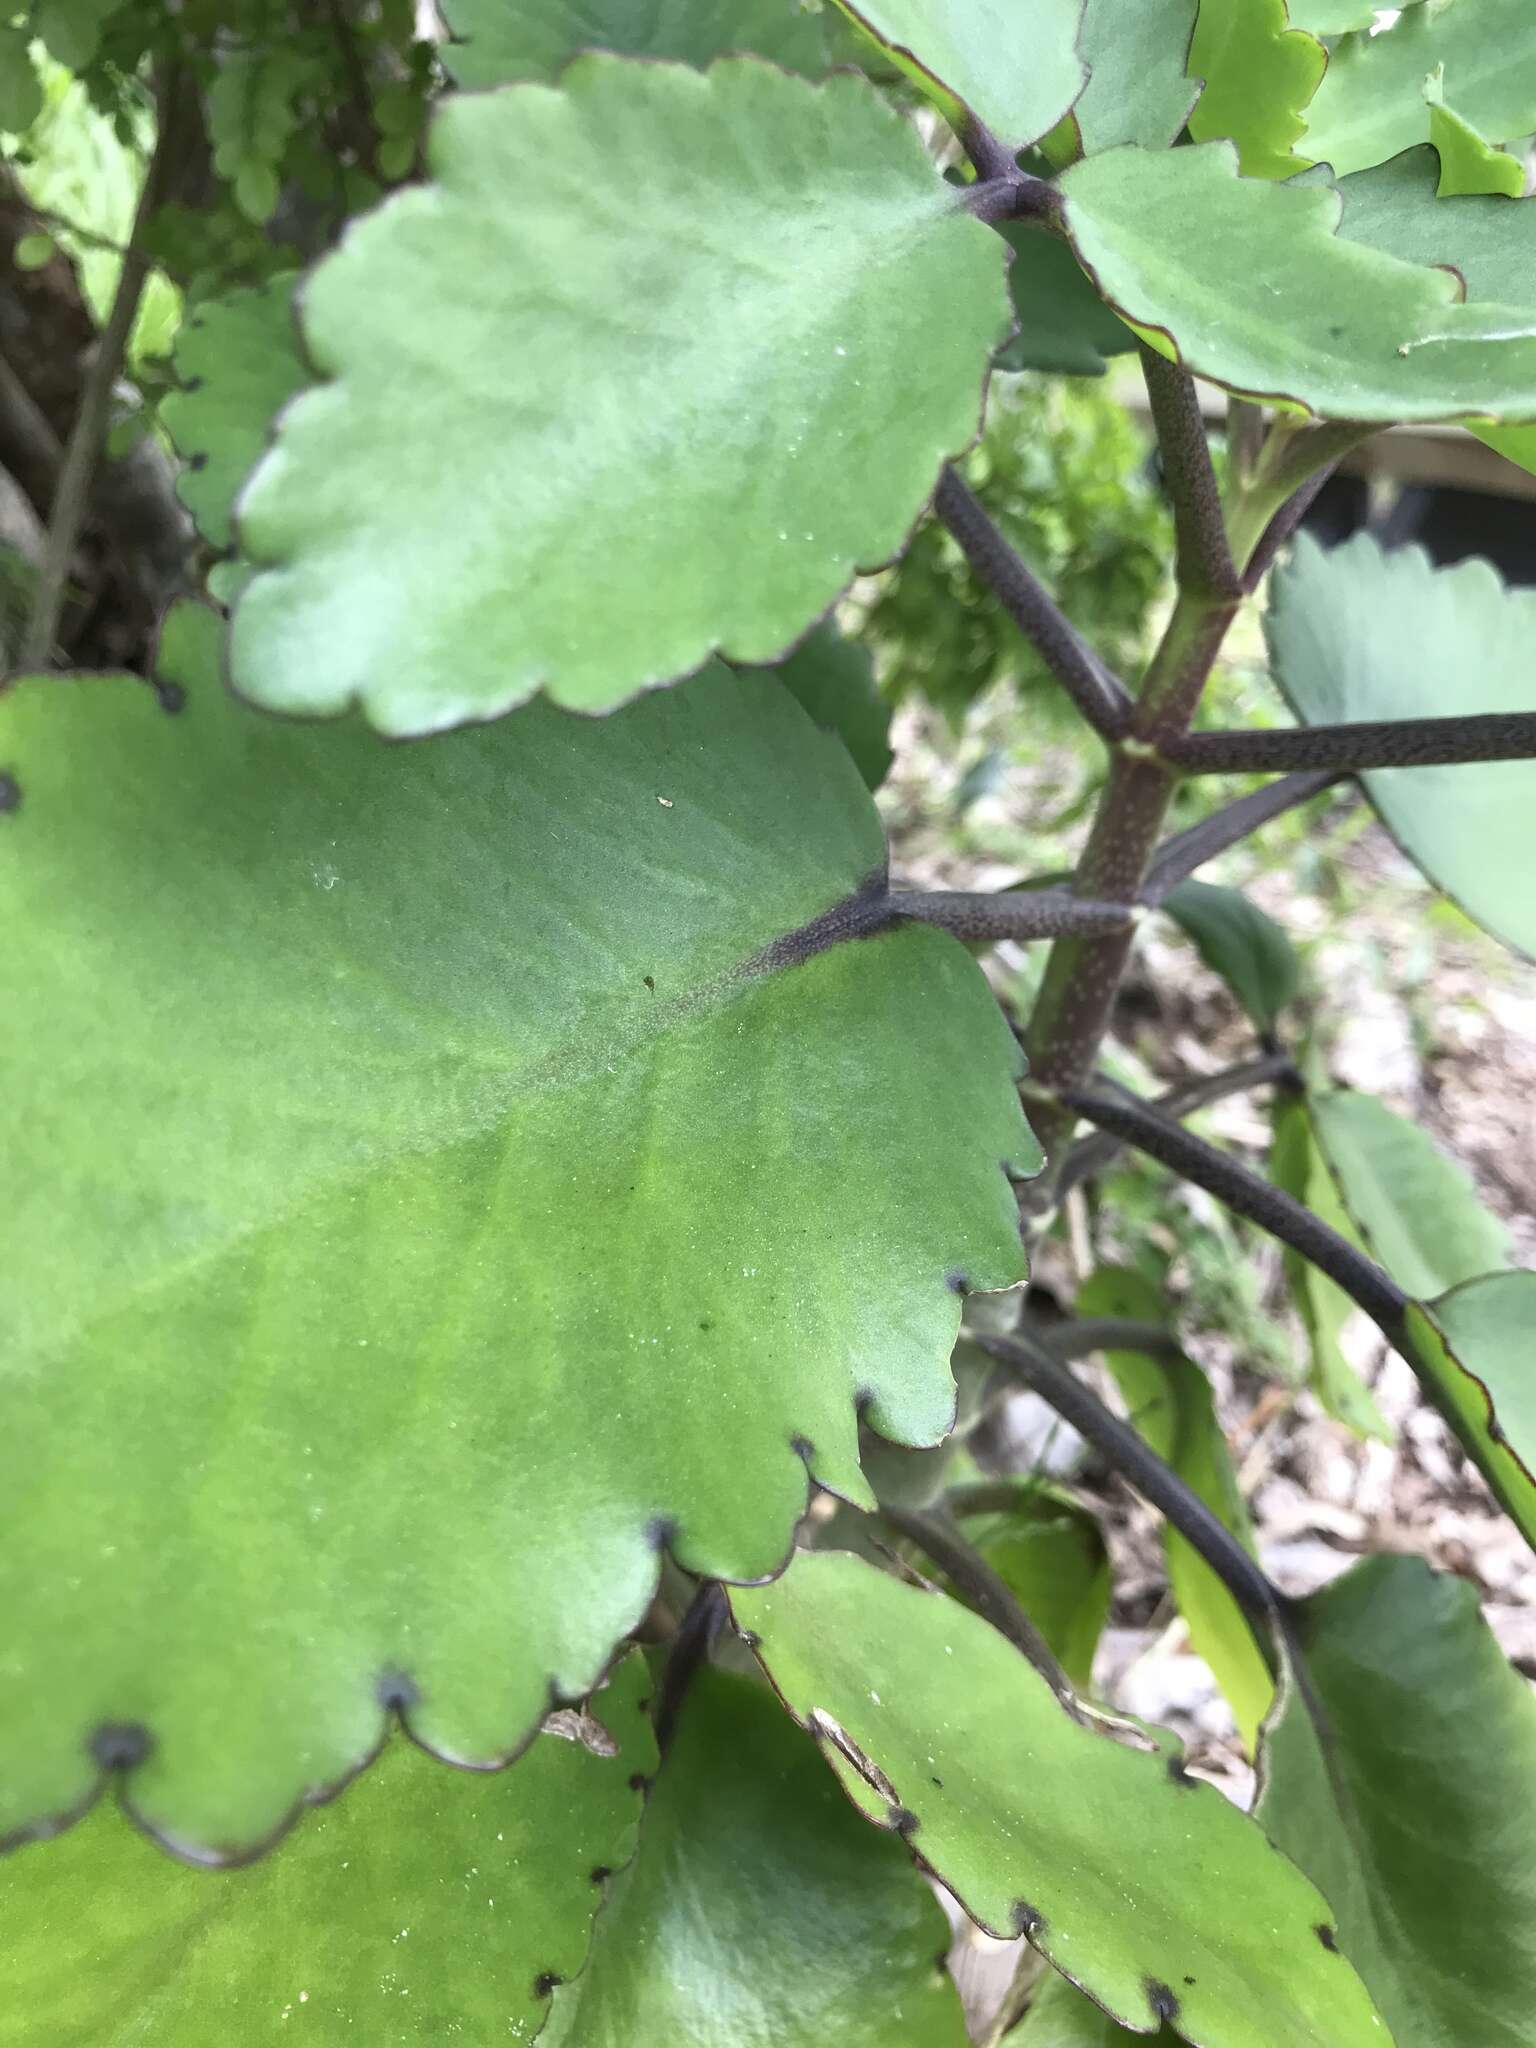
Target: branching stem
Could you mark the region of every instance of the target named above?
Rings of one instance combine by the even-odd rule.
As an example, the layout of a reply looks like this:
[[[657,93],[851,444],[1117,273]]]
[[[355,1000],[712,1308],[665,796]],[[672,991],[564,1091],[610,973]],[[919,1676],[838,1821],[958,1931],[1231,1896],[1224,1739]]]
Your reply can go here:
[[[1536,711],[1377,721],[1293,728],[1188,733],[1166,743],[1163,756],[1186,773],[1228,773],[1323,770],[1341,774],[1372,769],[1462,764],[1536,758],[1536,715]]]
[[[1287,776],[1238,800],[1164,842],[1155,853],[1148,869],[1141,900],[1148,905],[1159,905],[1176,886],[1203,865],[1292,808],[1310,801],[1341,781],[1343,771],[1325,769]]]
[[[992,893],[950,892],[892,892],[887,901],[892,914],[935,924],[968,941],[982,942],[1006,940],[1025,941],[1056,937],[1066,933],[1090,933],[1130,929],[1139,914],[1134,907],[1082,898],[1060,888]]]
[[[1301,1078],[1289,1054],[1276,1051],[1180,1086],[1159,1097],[1151,1107],[1165,1118],[1185,1117],[1217,1101],[1264,1086],[1299,1087]],[[1058,1178],[1058,1193],[1064,1195],[1081,1182],[1104,1171],[1122,1151],[1122,1139],[1101,1130],[1075,1143],[1064,1157]]]

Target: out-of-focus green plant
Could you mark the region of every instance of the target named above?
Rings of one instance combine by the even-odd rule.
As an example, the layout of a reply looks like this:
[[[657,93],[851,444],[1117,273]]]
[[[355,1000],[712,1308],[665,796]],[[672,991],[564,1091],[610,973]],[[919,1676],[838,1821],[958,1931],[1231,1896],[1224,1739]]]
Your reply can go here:
[[[1148,445],[1130,415],[1096,382],[1023,376],[996,379],[985,434],[962,468],[967,480],[1001,529],[1056,593],[1064,611],[1116,666],[1133,668],[1148,650],[1150,619],[1166,584],[1172,522],[1147,468]],[[879,650],[886,688],[895,700],[920,693],[957,726],[977,697],[1005,680],[1034,699],[1031,706],[1066,728],[1071,722],[1064,701],[1035,652],[997,609],[981,603],[983,592],[950,532],[936,520],[928,518],[883,584],[868,614],[867,631]]]

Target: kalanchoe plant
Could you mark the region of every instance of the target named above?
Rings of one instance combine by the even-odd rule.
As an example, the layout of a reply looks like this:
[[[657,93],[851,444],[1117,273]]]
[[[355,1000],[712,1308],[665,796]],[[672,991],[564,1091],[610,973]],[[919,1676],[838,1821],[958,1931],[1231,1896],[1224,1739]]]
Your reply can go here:
[[[1536,226],[1510,140],[1536,130],[1536,24],[1522,0],[1420,0],[1386,33],[1346,0],[849,0],[845,16],[780,0],[448,0],[446,41],[394,6],[288,10],[36,0],[0,23],[0,63],[68,62],[105,104],[152,100],[159,122],[119,286],[66,442],[31,439],[48,486],[23,667],[0,695],[1,1181],[0,1192],[0,2045],[544,2038],[577,2048],[820,2042],[958,2048],[966,2033],[922,1871],[1032,1958],[991,2031],[1039,2048],[1157,2033],[1212,2048],[1505,2048],[1536,2043],[1536,1706],[1455,1581],[1385,1558],[1298,1602],[1265,1577],[1210,1395],[1160,1289],[1108,1267],[1053,1321],[1021,1307],[1028,1250],[1072,1191],[1136,1149],[1281,1241],[1324,1402],[1362,1429],[1380,1424],[1336,1344],[1346,1310],[1374,1318],[1519,1529],[1536,1541],[1536,1282],[1428,1136],[1371,1098],[1316,1088],[1286,1022],[1296,963],[1276,926],[1199,870],[1354,777],[1412,862],[1506,944],[1536,952],[1536,609],[1486,570],[1298,536],[1330,467],[1391,422],[1465,421],[1518,459],[1536,442]],[[874,797],[891,749],[867,653],[837,627],[838,602],[931,512],[1104,751],[1093,829],[1073,871],[995,894],[914,890],[892,876]],[[1175,601],[1144,675],[1122,679],[960,475],[995,373],[1081,371],[1138,353],[1176,528]],[[194,163],[212,220],[303,218],[313,263],[193,293],[160,426],[178,448],[201,586],[169,610],[144,673],[82,674],[81,544],[137,296],[188,206]],[[980,1473],[956,1442],[1014,1386],[1033,1388],[1165,1519],[1171,1591],[1257,1753],[1262,1791],[1251,1817],[1190,1775],[1174,1738],[1117,1717],[1090,1687],[1108,1568],[1081,1500]],[[1253,1056],[1149,1101],[1102,1071],[1104,1039],[1141,926],[1174,915],[1252,1018]],[[1212,730],[1201,703],[1234,620],[1257,601],[1292,727]],[[1192,1110],[1241,1089],[1275,1105],[1268,1178],[1185,1127]],[[1049,948],[1033,1007],[1014,1032],[972,956],[1001,939]],[[1173,831],[1180,790],[1236,773],[1267,780]],[[1194,376],[1231,394],[1220,480]],[[303,206],[316,149],[350,218]],[[1121,1386],[1126,1420],[1075,1369],[1099,1354]]]

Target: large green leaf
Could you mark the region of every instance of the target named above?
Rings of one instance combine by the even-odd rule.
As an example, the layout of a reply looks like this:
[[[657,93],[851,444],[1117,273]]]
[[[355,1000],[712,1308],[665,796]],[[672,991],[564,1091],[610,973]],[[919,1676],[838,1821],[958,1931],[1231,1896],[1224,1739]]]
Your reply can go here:
[[[1197,141],[1228,139],[1236,145],[1243,175],[1258,178],[1287,177],[1311,160],[1297,155],[1294,146],[1306,127],[1305,110],[1323,76],[1329,55],[1316,36],[1290,26],[1285,0],[1202,0],[1188,61],[1189,75],[1204,81],[1204,90],[1189,120],[1190,132]]]
[[[571,59],[584,51],[603,50],[626,56],[680,61],[703,68],[719,56],[748,50],[794,71],[819,76],[828,58],[821,16],[798,6],[797,0],[447,0],[444,9],[452,37],[439,48],[444,66],[461,86],[486,87],[521,81],[552,82]]]
[[[1299,1862],[1331,1901],[1338,1943],[1363,1974],[1400,2048],[1528,2048],[1536,2043],[1536,1699],[1506,1663],[1480,1618],[1473,1586],[1434,1574],[1417,1559],[1380,1557],[1364,1563],[1302,1605],[1297,1623],[1308,1677],[1324,1718],[1319,1728],[1297,1686],[1291,1686],[1269,1731],[1258,1817],[1277,1843]]]
[[[1107,1362],[1122,1392],[1129,1420],[1157,1453],[1204,1502],[1245,1549],[1256,1554],[1250,1521],[1206,1376],[1190,1358],[1122,1350],[1107,1354]],[[1164,1541],[1170,1591],[1187,1628],[1192,1649],[1209,1664],[1247,1742],[1252,1744],[1274,1695],[1269,1670],[1248,1622],[1223,1582],[1179,1531],[1165,1524]],[[1164,1296],[1146,1277],[1128,1269],[1106,1268],[1091,1276],[1080,1292],[1076,1308],[1082,1316],[1125,1318],[1162,1327],[1168,1322]]]
[[[1427,1133],[1371,1095],[1342,1090],[1313,1095],[1309,1107],[1315,1132],[1348,1211],[1363,1242],[1405,1292],[1424,1299],[1511,1264],[1512,1249],[1507,1228],[1481,1203],[1469,1174],[1440,1150]]]
[[[944,1915],[898,1845],[869,1829],[851,1810],[815,1752],[760,1683],[706,1669],[694,1681],[645,1817],[639,1855],[604,1907],[585,1974],[556,1995],[545,2048],[878,2048],[966,2048],[960,2001],[938,1964],[949,1937]]]
[[[862,77],[843,73],[816,87],[753,59],[723,60],[708,73],[594,55],[571,65],[558,91],[532,86],[444,101],[428,147],[434,182],[404,191],[361,222],[306,283],[301,318],[310,355],[330,381],[296,399],[238,508],[243,547],[259,568],[234,615],[233,681],[269,709],[331,716],[358,702],[381,730],[408,735],[496,715],[542,689],[557,703],[593,712],[698,668],[715,648],[744,663],[777,659],[863,567],[890,557],[924,506],[943,460],[973,438],[987,362],[1005,324],[1001,245],[930,166],[917,136]]]
[[[1192,370],[1247,395],[1288,399],[1320,415],[1365,420],[1436,420],[1481,413],[1498,420],[1536,417],[1536,315],[1509,305],[1462,304],[1457,280],[1447,272],[1404,263],[1336,234],[1341,202],[1329,186],[1239,178],[1230,145],[1214,144],[1163,152],[1123,149],[1076,164],[1060,178],[1067,225],[1081,259],[1117,312],[1173,347]]]
[[[899,1831],[981,1925],[1002,1936],[1020,1932],[1110,2011],[1144,2031],[1166,2018],[1198,2048],[1329,2048],[1382,2043],[1382,2029],[1350,1964],[1320,1947],[1313,1929],[1327,1914],[1319,1895],[1217,1791],[1186,1776],[1176,1747],[1135,1748],[1073,1718],[1029,1664],[991,1626],[950,1600],[893,1578],[846,1554],[805,1551],[773,1586],[733,1593],[732,1607],[789,1708],[816,1736],[851,1796],[872,1820]]]
[[[1529,1542],[1536,1546],[1536,1369],[1536,1273],[1522,1271],[1489,1275],[1461,1285],[1429,1304],[1411,1304],[1407,1314],[1408,1356],[1422,1383]]]
[[[1086,71],[1076,45],[1084,0],[1031,0],[1026,13],[1007,0],[863,0],[835,0],[850,18],[867,30],[887,56],[935,102],[958,130],[972,114],[1004,141],[1019,148],[1042,137],[1067,114],[1083,87]]]
[[[1182,131],[1198,93],[1198,86],[1187,74],[1186,59],[1194,29],[1198,0],[1086,0],[1077,46],[1089,67],[1089,79],[1071,114],[1080,154],[1091,154],[1129,143],[1153,147],[1171,147]]]
[[[155,1741],[131,1788],[145,1822],[207,1857],[247,1848],[369,1754],[388,1699],[409,1699],[412,1731],[442,1754],[483,1765],[511,1754],[557,1692],[581,1694],[648,1602],[663,1542],[693,1571],[754,1579],[782,1562],[812,1468],[834,1490],[861,1499],[856,1410],[898,1441],[936,1443],[952,1421],[957,1287],[1015,1284],[1022,1273],[1015,1201],[998,1163],[1037,1164],[1012,1083],[1014,1041],[965,948],[928,926],[878,927],[884,837],[853,764],[773,679],[718,671],[598,722],[537,706],[508,724],[413,748],[256,717],[213,685],[173,720],[133,681],[32,681],[0,701],[0,760],[20,785],[0,873],[10,992],[0,1016],[4,1243],[25,1284],[0,1299],[0,1614],[0,1835],[76,1808],[94,1787],[93,1730],[133,1723]]]
[[[256,1865],[234,1871],[195,1871],[158,1853],[106,1799],[61,1838],[0,1859],[0,2048],[123,2048],[150,2041],[170,2047],[277,2042],[293,2032],[323,2048],[354,2042],[437,2043],[451,2036],[528,2042],[540,2029],[553,1985],[581,1969],[600,1896],[593,1873],[621,1866],[632,1855],[644,1781],[656,1759],[645,1703],[652,1686],[643,1657],[633,1652],[567,1735],[542,1734],[513,1769],[489,1776],[451,1771],[396,1734],[369,1771]]]
[[[1494,194],[1517,199],[1525,192],[1525,165],[1522,158],[1493,145],[1445,98],[1442,69],[1425,82],[1424,94],[1429,111],[1429,139],[1440,161],[1437,198]]]
[[[774,672],[817,725],[836,734],[847,748],[868,788],[878,788],[894,760],[889,740],[890,710],[875,681],[873,658],[865,645],[843,636],[831,623],[822,623]]]
[[[1469,300],[1521,305],[1536,313],[1536,206],[1491,194],[1438,197],[1440,164],[1437,152],[1427,146],[1406,151],[1386,164],[1344,179],[1337,187],[1343,203],[1340,233],[1407,262],[1453,267],[1464,280]]]
[[[228,547],[232,541],[231,512],[239,490],[261,454],[281,406],[307,382],[294,324],[292,274],[285,274],[257,287],[232,291],[222,299],[205,302],[191,313],[178,334],[175,365],[180,384],[161,404],[161,418],[187,465],[178,481],[178,492],[203,534],[218,547]]]
[[[1008,2037],[1008,2048],[1116,2048],[1116,2044],[1147,2041],[1146,2031],[1134,2031],[1122,2026],[1062,1977],[1051,1975],[1044,1982],[1016,2033]],[[1156,2034],[1158,2040],[1172,2039],[1166,2027]]]
[[[1287,1246],[1281,1256],[1287,1283],[1308,1338],[1311,1361],[1310,1386],[1329,1414],[1362,1436],[1391,1442],[1394,1434],[1375,1399],[1342,1352],[1341,1333],[1357,1309],[1353,1299],[1309,1261]],[[1274,1141],[1269,1162],[1270,1179],[1349,1241],[1359,1242],[1334,1180],[1320,1152],[1304,1096],[1280,1092],[1273,1107]]]
[[[1002,230],[1014,253],[1009,272],[1009,287],[1019,327],[997,360],[999,367],[1010,371],[1035,370],[1047,373],[1101,376],[1108,368],[1108,359],[1136,348],[1136,335],[1103,302],[1077,262],[1070,246],[1059,236],[1037,226],[1009,225]]]
[[[1382,35],[1360,30],[1334,46],[1325,75],[1308,111],[1304,150],[1312,161],[1327,161],[1338,178],[1382,162],[1429,138],[1429,115],[1423,92],[1425,79],[1441,65],[1458,111],[1492,144],[1536,130],[1536,21],[1527,0],[1437,0],[1406,10],[1397,25]]]
[[[1240,890],[1188,878],[1169,893],[1160,906],[1190,938],[1208,967],[1226,981],[1260,1033],[1273,1032],[1281,1012],[1295,998],[1300,980],[1297,957],[1284,930]]]
[[[1362,535],[1329,552],[1303,535],[1273,579],[1266,628],[1274,677],[1302,721],[1312,724],[1536,710],[1536,676],[1530,654],[1536,630],[1536,593],[1506,589],[1491,566],[1479,559],[1438,570],[1417,547],[1386,554],[1371,537]],[[1536,954],[1536,895],[1527,884],[1536,861],[1536,763],[1510,762],[1368,770],[1360,779],[1380,816],[1409,857],[1471,916],[1510,946]]]

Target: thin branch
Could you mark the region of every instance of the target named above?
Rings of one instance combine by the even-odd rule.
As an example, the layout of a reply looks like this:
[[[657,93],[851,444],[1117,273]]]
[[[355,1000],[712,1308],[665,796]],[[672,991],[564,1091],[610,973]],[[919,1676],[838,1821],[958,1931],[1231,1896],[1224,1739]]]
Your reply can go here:
[[[1019,1649],[1068,1711],[1077,1714],[1078,1700],[1064,1669],[1006,1584],[950,1522],[936,1514],[882,1504],[879,1511],[883,1519],[922,1550],[988,1622]]]
[[[1279,772],[1330,769],[1342,774],[1373,769],[1464,764],[1536,758],[1536,711],[1348,723],[1294,728],[1189,733],[1163,743],[1163,757],[1189,773]]]
[[[23,670],[45,668],[52,660],[71,567],[106,435],[111,399],[151,265],[145,240],[169,163],[177,124],[171,119],[172,93],[161,94],[159,133],[144,177],[113,303],[86,377],[59,473],[49,515],[47,537],[20,659]]]
[[[1299,1202],[1216,1147],[1179,1126],[1149,1104],[1069,1089],[1060,1091],[1060,1099],[1074,1113],[1162,1163],[1289,1246],[1331,1278],[1370,1316],[1396,1350],[1405,1349],[1403,1316],[1408,1300],[1389,1275]]]
[[[1205,423],[1191,373],[1143,343],[1140,355],[1176,527],[1178,578],[1181,589],[1229,598],[1241,594],[1241,584],[1229,543],[1221,496],[1212,461]]]
[[[979,942],[1008,940],[1025,941],[1124,929],[1137,922],[1136,908],[1078,897],[1065,890],[1055,888],[998,892],[892,892],[886,900],[890,914],[938,925],[962,939]]]
[[[995,1337],[974,1333],[973,1342],[1004,1365],[1066,1421],[1179,1532],[1225,1584],[1245,1613],[1265,1631],[1284,1621],[1285,1601],[1261,1568],[1195,1491],[1150,1447],[1133,1426],[1114,1415],[1065,1365],[1029,1336]]]
[[[1121,1317],[1075,1318],[1032,1333],[1036,1342],[1054,1358],[1065,1364],[1103,1351],[1128,1350],[1151,1356],[1178,1356],[1183,1352],[1176,1335],[1162,1326]]]
[[[1229,1096],[1267,1085],[1298,1086],[1300,1077],[1289,1053],[1273,1052],[1186,1084],[1166,1093],[1148,1106],[1166,1118],[1184,1117]],[[1075,1144],[1064,1158],[1057,1179],[1057,1197],[1062,1197],[1079,1183],[1104,1171],[1124,1149],[1122,1139],[1101,1130]]]
[[[1220,809],[1188,829],[1168,839],[1152,856],[1140,900],[1156,907],[1181,882],[1214,857],[1243,840],[1280,815],[1335,786],[1343,778],[1343,771],[1328,769],[1286,776]]]
[[[1281,548],[1294,536],[1325,486],[1337,471],[1338,462],[1330,462],[1320,469],[1284,502],[1269,521],[1252,552],[1244,570],[1242,579],[1244,590],[1252,594],[1272,565]]]
[[[970,565],[1035,649],[1090,726],[1103,737],[1113,739],[1128,731],[1132,700],[1124,686],[1080,636],[954,469],[948,467],[941,476],[934,508],[959,545]]]
[[[708,1661],[729,1613],[723,1586],[712,1580],[701,1581],[678,1627],[663,1674],[655,1717],[655,1731],[658,1749],[664,1757],[672,1740],[680,1710],[699,1669]]]

